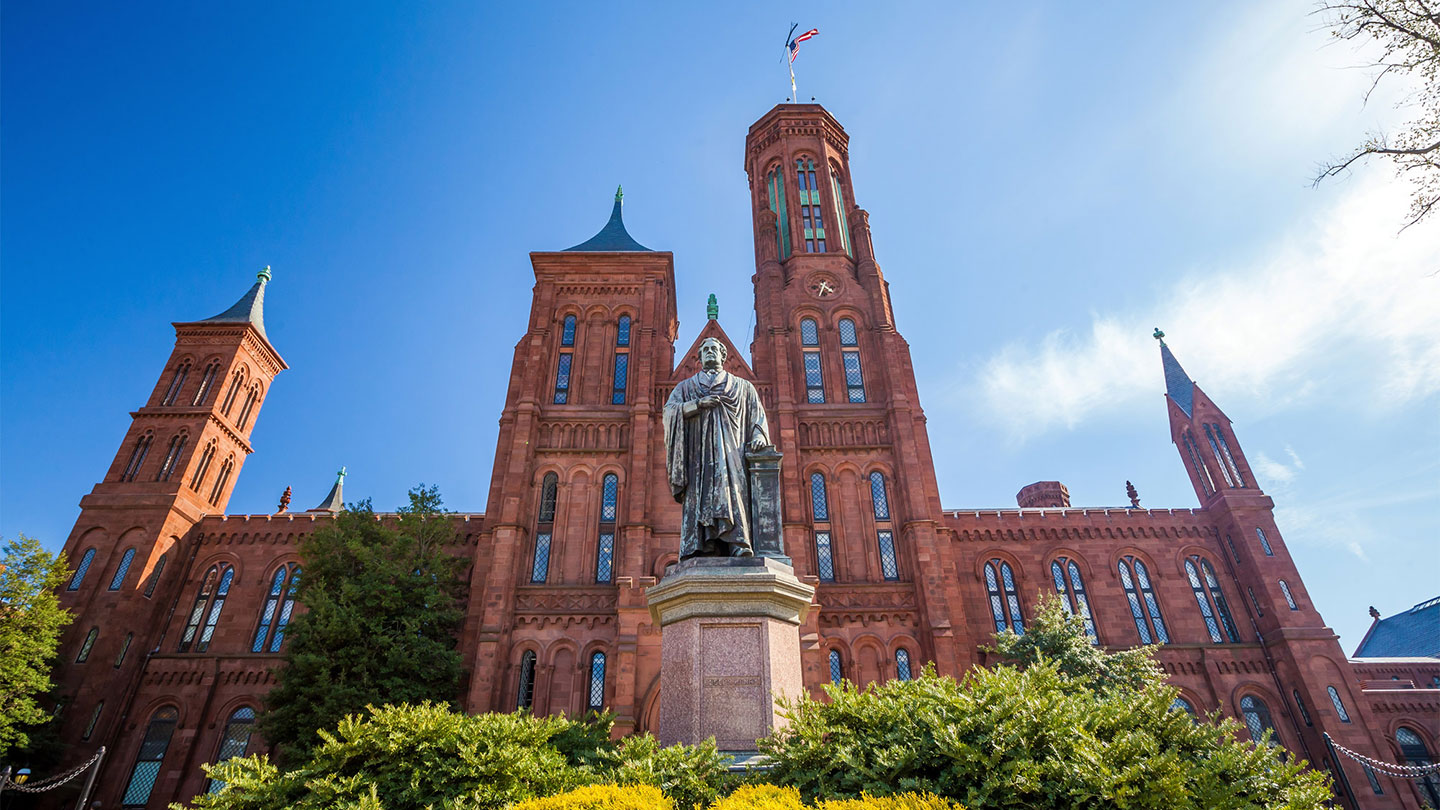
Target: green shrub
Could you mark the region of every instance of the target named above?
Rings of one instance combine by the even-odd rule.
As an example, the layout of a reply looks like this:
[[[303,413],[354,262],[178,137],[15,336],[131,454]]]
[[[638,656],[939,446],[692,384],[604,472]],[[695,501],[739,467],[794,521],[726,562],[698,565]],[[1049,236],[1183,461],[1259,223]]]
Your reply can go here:
[[[674,804],[657,788],[646,785],[627,786],[607,785],[595,785],[583,787],[555,796],[527,800],[514,806],[513,810],[673,810]]]
[[[713,738],[695,746],[674,745],[662,748],[655,737],[649,733],[623,739],[617,748],[604,754],[602,760],[605,778],[620,784],[642,784],[657,787],[682,810],[707,806],[739,780],[728,772],[729,758],[719,752]]]

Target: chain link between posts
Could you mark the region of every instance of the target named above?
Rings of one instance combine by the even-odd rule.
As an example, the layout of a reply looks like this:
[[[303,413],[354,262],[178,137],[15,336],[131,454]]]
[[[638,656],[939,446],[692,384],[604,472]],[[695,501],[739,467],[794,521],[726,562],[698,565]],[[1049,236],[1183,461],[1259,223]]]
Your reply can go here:
[[[1440,774],[1440,763],[1433,763],[1425,765],[1403,765],[1377,760],[1349,749],[1338,743],[1326,733],[1324,736],[1335,750],[1368,767],[1379,773],[1396,778],[1411,779],[1422,779],[1428,776]]]
[[[31,784],[17,783],[4,774],[0,774],[0,791],[7,791],[11,790],[21,793],[39,793],[60,787],[82,774],[96,763],[103,755],[105,749],[101,748],[87,761],[62,774]]]

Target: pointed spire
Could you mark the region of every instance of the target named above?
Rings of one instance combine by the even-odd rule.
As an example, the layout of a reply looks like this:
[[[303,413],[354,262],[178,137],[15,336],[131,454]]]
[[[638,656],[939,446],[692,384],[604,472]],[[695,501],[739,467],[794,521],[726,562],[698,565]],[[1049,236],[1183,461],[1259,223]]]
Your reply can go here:
[[[707,320],[718,320],[718,303],[717,296],[713,293],[711,293],[708,298],[707,305]]]
[[[1162,366],[1168,395],[1181,409],[1188,416],[1193,416],[1194,382],[1186,373],[1163,340],[1165,333],[1157,327],[1152,336],[1160,343]]]
[[[343,479],[347,475],[346,468],[342,466],[341,470],[337,474],[337,479],[325,500],[319,506],[306,511],[313,512],[326,512],[337,513],[344,510],[343,495]]]
[[[594,236],[582,243],[566,249],[566,252],[654,252],[633,239],[625,228],[622,215],[623,197],[623,188],[617,185],[611,216],[606,225]]]
[[[266,284],[273,278],[270,268],[267,264],[257,275],[257,282],[233,306],[218,315],[199,321],[203,323],[250,323],[268,341],[264,326],[263,315],[264,293]]]

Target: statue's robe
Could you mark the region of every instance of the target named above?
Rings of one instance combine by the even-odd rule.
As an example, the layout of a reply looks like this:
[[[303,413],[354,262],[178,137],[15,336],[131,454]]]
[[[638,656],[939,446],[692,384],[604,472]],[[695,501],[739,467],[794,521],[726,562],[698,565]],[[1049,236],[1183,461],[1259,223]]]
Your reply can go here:
[[[667,400],[663,414],[668,478],[675,501],[683,504],[680,552],[681,560],[696,556],[725,556],[734,554],[736,545],[753,552],[750,529],[749,492],[745,453],[754,440],[769,445],[767,418],[755,387],[748,381],[722,370],[713,372],[703,370],[678,384]],[[708,395],[718,398],[719,406],[702,409],[697,402]]]

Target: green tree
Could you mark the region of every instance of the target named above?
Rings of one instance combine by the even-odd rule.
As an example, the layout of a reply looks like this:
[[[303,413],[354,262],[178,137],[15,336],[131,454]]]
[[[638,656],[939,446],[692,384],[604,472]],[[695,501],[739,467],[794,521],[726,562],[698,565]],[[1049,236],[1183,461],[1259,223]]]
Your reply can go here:
[[[316,730],[336,727],[342,718],[363,711],[367,705],[432,701],[447,704],[456,696],[462,667],[455,636],[463,617],[461,605],[463,559],[447,548],[455,538],[454,526],[443,510],[438,488],[420,486],[409,493],[409,505],[400,508],[396,519],[377,518],[368,500],[349,505],[331,524],[321,527],[299,544],[302,568],[296,599],[306,608],[287,628],[284,664],[277,671],[277,685],[268,695],[259,727],[269,741],[282,747],[282,756],[302,758],[320,741]]]
[[[0,759],[32,742],[26,729],[46,722],[50,718],[35,699],[51,688],[50,673],[61,633],[72,619],[71,614],[60,607],[57,592],[66,580],[67,570],[63,555],[53,555],[43,549],[37,540],[21,534],[18,540],[5,545],[3,561],[0,565]]]
[[[1080,681],[1099,689],[1122,689],[1137,690],[1164,682],[1164,675],[1153,658],[1153,646],[1108,652],[1093,644],[1086,633],[1084,619],[1070,612],[1057,596],[1047,595],[1042,597],[1031,624],[1023,635],[1008,629],[995,635],[995,645],[989,649],[1007,662],[1024,667],[1046,660],[1051,661],[1062,676]]]

